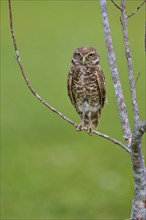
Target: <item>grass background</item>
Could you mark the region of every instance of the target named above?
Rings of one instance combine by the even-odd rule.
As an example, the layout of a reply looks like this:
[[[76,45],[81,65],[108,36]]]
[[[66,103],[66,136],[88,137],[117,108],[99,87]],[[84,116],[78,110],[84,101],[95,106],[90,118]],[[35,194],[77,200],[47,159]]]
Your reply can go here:
[[[123,219],[129,217],[133,195],[133,182],[131,164],[129,156],[123,149],[97,136],[91,137],[84,132],[76,132],[75,128],[61,119],[38,102],[36,98],[31,95],[25,84],[16,61],[10,33],[8,8],[7,1],[1,0],[1,116],[1,219],[18,219],[45,218],[49,219],[58,218],[99,218]],[[97,48],[101,58],[101,65],[106,77],[106,82],[108,103],[103,110],[98,130],[122,140],[122,133],[107,57],[102,25],[99,1],[18,1],[12,0],[14,29],[20,54],[25,72],[36,91],[53,106],[78,123],[79,117],[72,106],[67,95],[66,82],[72,54],[75,49],[83,45],[89,45]],[[144,119],[145,111],[144,97],[145,85],[144,27],[144,6],[137,14],[128,20],[129,35],[135,79],[140,72],[141,74],[136,86],[138,102],[141,118]],[[131,126],[133,126],[126,61],[124,53],[122,33],[120,23],[120,12],[111,2],[107,0],[113,42],[116,55],[118,68],[128,110]],[[127,5],[127,14],[131,13],[140,3],[136,0],[128,0]]]

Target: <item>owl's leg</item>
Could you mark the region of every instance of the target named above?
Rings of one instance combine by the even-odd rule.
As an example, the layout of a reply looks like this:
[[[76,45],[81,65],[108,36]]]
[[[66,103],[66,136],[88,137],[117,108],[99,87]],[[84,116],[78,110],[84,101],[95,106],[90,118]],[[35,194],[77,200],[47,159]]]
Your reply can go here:
[[[78,125],[77,130],[78,131],[82,131],[84,128],[84,122],[85,118],[85,114],[84,111],[81,115],[81,123]]]
[[[88,112],[88,122],[87,131],[89,135],[92,135],[92,125],[91,116],[91,112]]]

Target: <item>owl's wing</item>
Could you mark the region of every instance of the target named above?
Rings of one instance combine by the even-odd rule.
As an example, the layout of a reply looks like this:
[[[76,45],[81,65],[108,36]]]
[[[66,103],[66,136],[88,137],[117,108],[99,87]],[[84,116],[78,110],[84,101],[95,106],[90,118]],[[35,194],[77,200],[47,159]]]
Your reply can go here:
[[[67,81],[68,95],[70,99],[72,104],[75,105],[75,98],[73,92],[73,81],[72,74],[71,70],[70,70]]]
[[[96,72],[97,76],[97,80],[99,87],[101,100],[101,104],[100,102],[102,109],[105,103],[106,97],[105,79],[105,77],[103,71],[100,69],[99,68]]]

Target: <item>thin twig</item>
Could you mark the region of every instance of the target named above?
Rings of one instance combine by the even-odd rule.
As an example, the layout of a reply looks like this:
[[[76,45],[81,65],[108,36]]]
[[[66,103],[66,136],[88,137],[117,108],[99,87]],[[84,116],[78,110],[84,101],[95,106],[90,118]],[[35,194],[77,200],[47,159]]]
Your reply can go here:
[[[131,150],[121,142],[116,140],[116,139],[113,138],[105,134],[100,133],[94,130],[93,129],[93,133],[101,137],[105,138],[109,140],[115,144],[119,145],[129,153],[131,152]]]
[[[115,0],[111,0],[112,3],[120,10],[122,10],[120,6],[117,5],[114,1]]]
[[[141,4],[141,5],[136,8],[131,14],[127,16],[127,19],[131,17],[135,14],[137,13],[137,12],[143,5],[146,1],[146,0],[144,0]]]
[[[77,124],[70,119],[65,116],[60,112],[45,101],[40,95],[36,93],[29,81],[26,75],[25,74],[21,61],[17,46],[13,28],[12,15],[11,0],[8,0],[9,9],[10,17],[10,25],[11,33],[13,41],[13,43],[16,55],[16,58],[22,74],[25,81],[29,89],[36,98],[48,108],[52,111],[57,114],[63,119],[71,124],[76,127],[78,127],[78,124]],[[101,132],[95,131],[93,129],[93,134],[95,134],[108,140],[112,142],[117,145],[121,146],[124,149],[129,153],[130,153],[130,149],[126,147],[123,143],[105,134],[99,133]],[[86,130],[85,128],[84,130]]]
[[[125,53],[127,61],[128,69],[129,80],[130,90],[132,102],[133,117],[135,125],[140,119],[138,110],[138,106],[136,97],[136,93],[134,77],[133,69],[132,64],[132,59],[131,55],[129,42],[128,37],[127,20],[125,5],[125,0],[121,0],[121,4],[122,12],[121,21],[123,34],[124,40]]]
[[[134,87],[135,86],[136,88],[136,83],[137,83],[141,73],[139,73],[135,81]]]
[[[120,81],[117,67],[116,63],[116,59],[113,47],[109,24],[108,15],[107,11],[106,0],[100,0],[100,4],[102,15],[102,20],[104,29],[104,33],[105,37],[107,51],[109,63],[110,68],[115,91],[117,103],[119,111],[120,119],[124,135],[124,137],[129,147],[131,140],[131,133],[130,126],[127,113],[126,106],[123,93],[122,88]]]

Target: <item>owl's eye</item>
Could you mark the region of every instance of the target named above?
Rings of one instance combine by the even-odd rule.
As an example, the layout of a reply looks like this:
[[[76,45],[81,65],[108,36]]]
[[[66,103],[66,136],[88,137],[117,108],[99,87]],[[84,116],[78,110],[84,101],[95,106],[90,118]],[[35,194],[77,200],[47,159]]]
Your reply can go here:
[[[95,55],[92,53],[91,53],[87,56],[90,58],[91,58]]]
[[[81,54],[80,53],[76,53],[76,55],[79,59],[81,56]]]

